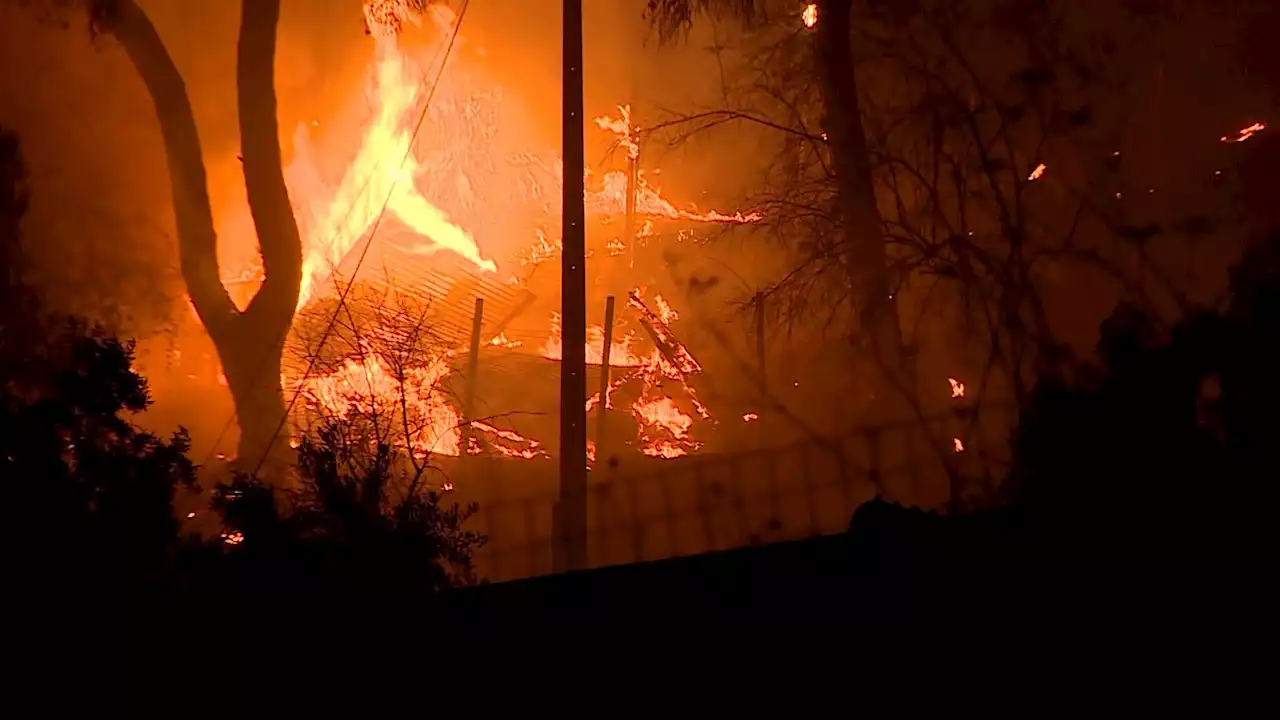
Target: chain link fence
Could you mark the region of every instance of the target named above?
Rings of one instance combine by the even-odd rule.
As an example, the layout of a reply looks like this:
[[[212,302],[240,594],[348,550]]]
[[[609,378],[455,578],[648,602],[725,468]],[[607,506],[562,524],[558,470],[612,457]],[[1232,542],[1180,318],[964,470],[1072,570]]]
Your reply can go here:
[[[855,508],[878,494],[901,503],[925,507],[944,507],[953,495],[992,490],[1007,460],[1008,416],[983,415],[983,423],[975,423],[967,412],[926,421],[863,428],[839,437],[813,438],[793,444],[722,455],[698,455],[644,464],[628,472],[602,464],[589,473],[587,542],[589,567],[649,561],[841,532],[847,528]],[[474,459],[460,476],[455,496],[459,502],[478,501],[481,509],[469,527],[487,534],[490,542],[475,557],[481,577],[498,582],[552,573],[560,544],[552,517],[558,496],[553,462]]]

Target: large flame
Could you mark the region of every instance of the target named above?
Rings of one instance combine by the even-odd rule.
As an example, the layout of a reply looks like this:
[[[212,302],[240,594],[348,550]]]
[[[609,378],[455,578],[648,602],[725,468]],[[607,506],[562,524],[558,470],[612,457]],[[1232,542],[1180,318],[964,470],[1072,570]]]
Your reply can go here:
[[[421,194],[415,182],[423,170],[411,149],[427,85],[419,81],[409,58],[401,52],[394,34],[376,35],[376,59],[373,72],[373,95],[378,105],[376,117],[365,129],[357,151],[336,189],[326,195],[321,191],[294,193],[298,219],[306,237],[302,287],[298,304],[302,308],[315,294],[317,287],[379,220],[385,209],[406,226],[430,242],[420,247],[424,254],[440,251],[452,252],[486,271],[496,271],[496,263],[484,257],[472,236],[449,220],[448,215]],[[313,160],[302,152],[287,172],[298,180],[312,175]],[[306,148],[305,125],[299,129],[299,146]]]
[[[528,137],[510,138],[510,121],[498,128],[499,90],[468,88],[465,83],[473,78],[443,49],[456,18],[438,9],[433,16],[440,35],[438,45],[421,54],[401,43],[396,33],[379,31],[377,17],[369,17],[375,45],[364,96],[353,98],[352,109],[371,108],[371,115],[347,133],[312,121],[295,131],[295,157],[284,170],[305,246],[299,309],[316,298],[335,271],[385,221],[396,221],[413,239],[408,252],[421,255],[447,253],[482,272],[497,272],[499,257],[513,256],[512,270],[559,254],[557,205],[564,164],[553,153],[528,151]],[[380,407],[410,409],[422,428],[407,440],[415,452],[455,455],[482,451],[474,438],[472,447],[462,448],[461,417],[438,387],[452,368],[447,355],[399,380],[372,354],[363,362],[349,361],[336,371],[315,378],[283,378],[285,387],[303,392],[312,410],[324,413],[373,412]],[[640,396],[631,406],[643,452],[658,457],[676,457],[700,446],[690,436],[693,416],[681,411],[673,397],[659,391],[666,380],[682,387],[700,418],[711,418],[687,383],[687,376],[701,371],[691,356],[670,360],[659,348],[641,351],[633,330],[613,337],[608,364],[619,369],[610,390],[638,382]],[[613,238],[608,248],[611,255],[654,233],[654,220],[712,223],[753,223],[761,215],[700,210],[671,202],[637,170],[635,188],[629,188],[627,173],[615,171],[594,177],[584,169],[589,184],[584,200],[589,215],[600,220],[625,214],[628,191],[635,192],[636,238]],[[481,422],[472,426],[497,455],[526,458],[546,456],[537,442]],[[630,161],[637,162],[640,148],[629,106],[621,105],[618,117],[596,118],[595,126],[618,137]],[[562,358],[559,318],[555,315],[540,353],[549,358]],[[588,363],[603,363],[604,330],[596,325],[588,329]],[[656,317],[669,324],[679,316],[658,296]],[[482,246],[508,237],[530,238],[523,248]],[[500,335],[489,344],[509,349],[520,345]],[[587,407],[612,398],[593,396]],[[435,60],[417,62],[434,51]],[[317,127],[329,133],[317,140]]]

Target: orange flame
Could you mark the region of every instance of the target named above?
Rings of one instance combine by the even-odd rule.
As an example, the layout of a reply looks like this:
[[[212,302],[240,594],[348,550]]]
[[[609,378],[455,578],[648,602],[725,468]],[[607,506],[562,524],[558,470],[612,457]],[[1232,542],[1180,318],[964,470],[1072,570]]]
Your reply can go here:
[[[1043,176],[1047,166],[1043,163],[1039,163],[1035,169],[1030,174],[1027,179],[1029,181],[1033,181],[1038,179]]]
[[[302,150],[287,169],[300,227],[304,233],[303,280],[298,305],[301,309],[316,293],[317,287],[379,220],[383,212],[392,213],[413,232],[431,241],[413,248],[424,255],[446,250],[466,259],[482,270],[496,271],[496,264],[484,257],[471,235],[450,221],[449,217],[419,192],[414,181],[423,171],[410,149],[417,124],[415,114],[426,88],[412,79],[415,74],[411,61],[399,50],[394,34],[376,35],[377,53],[372,82],[378,110],[376,119],[366,127],[357,151],[336,188],[324,188],[307,149],[307,126],[299,126],[297,144]]]
[[[638,367],[646,362],[631,349],[635,338],[633,332],[620,337],[615,334],[610,345],[610,367]],[[550,336],[540,349],[543,357],[554,360],[561,360],[563,356],[563,346],[560,313],[552,313]],[[603,365],[604,329],[600,324],[587,327],[587,338],[586,349],[588,365]]]
[[[965,397],[965,391],[966,389],[964,383],[952,377],[947,379],[951,387],[951,398],[961,398]]]
[[[494,337],[489,341],[491,345],[512,349],[518,348],[522,345],[521,341],[508,339],[504,331],[498,335]]]

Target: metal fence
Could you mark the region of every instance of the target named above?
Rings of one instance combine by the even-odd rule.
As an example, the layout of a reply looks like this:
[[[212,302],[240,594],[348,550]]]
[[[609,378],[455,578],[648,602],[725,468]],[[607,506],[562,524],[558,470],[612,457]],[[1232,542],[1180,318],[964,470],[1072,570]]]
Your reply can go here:
[[[956,491],[972,492],[975,485],[999,476],[1009,425],[994,417],[978,426],[954,415],[923,423],[906,423],[861,429],[838,438],[815,438],[794,444],[725,455],[694,456],[661,462],[635,472],[593,468],[588,489],[588,564],[593,567],[662,559],[841,532],[847,527],[856,507],[880,493],[898,502],[926,507],[942,507]],[[551,461],[541,466],[509,463],[484,467],[459,484],[458,501],[478,500],[481,509],[470,527],[488,534],[489,542],[476,556],[480,576],[497,582],[551,573],[559,544],[553,529],[552,513],[558,496]],[[967,479],[966,486],[958,489],[954,481],[957,474]],[[956,450],[955,439],[960,438],[965,449]]]

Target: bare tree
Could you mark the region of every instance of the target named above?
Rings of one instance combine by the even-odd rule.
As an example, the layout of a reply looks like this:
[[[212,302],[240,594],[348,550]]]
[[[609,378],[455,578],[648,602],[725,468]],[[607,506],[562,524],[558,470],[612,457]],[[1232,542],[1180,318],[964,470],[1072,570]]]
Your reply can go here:
[[[867,1],[854,19],[861,95],[858,105],[884,251],[886,294],[899,298],[907,353],[924,338],[920,319],[931,315],[935,327],[960,327],[963,346],[980,352],[981,374],[969,383],[968,408],[979,408],[994,384],[1001,398],[1024,401],[1035,375],[1071,356],[1049,323],[1044,297],[1067,266],[1084,263],[1123,283],[1128,296],[1150,308],[1152,291],[1185,307],[1180,288],[1147,259],[1147,241],[1156,233],[1191,235],[1206,230],[1195,218],[1182,218],[1161,227],[1132,215],[1118,199],[1126,195],[1117,143],[1126,119],[1102,115],[1125,88],[1123,71],[1108,67],[1096,35],[1063,36],[1065,5],[1051,2],[982,5],[924,2],[888,5]],[[649,135],[674,143],[732,123],[757,128],[772,159],[747,204],[765,217],[756,227],[793,253],[793,262],[768,291],[783,302],[772,303],[792,317],[814,310],[836,314],[849,304],[848,245],[840,238],[848,223],[847,193],[829,119],[831,84],[824,76],[822,40],[790,15],[758,16],[730,49],[719,48],[725,85],[718,106],[675,112],[647,129]],[[1146,288],[1132,282],[1135,263],[1158,280]],[[917,395],[906,393],[917,416],[922,414]],[[831,16],[819,11],[816,30]]]
[[[772,125],[792,128],[795,141],[807,143],[827,169],[827,177],[834,181],[827,225],[835,234],[824,242],[834,251],[827,255],[843,265],[840,283],[842,304],[851,305],[857,320],[852,338],[857,346],[867,348],[886,384],[898,393],[878,393],[875,403],[880,415],[900,414],[893,409],[895,400],[916,398],[915,364],[904,344],[892,285],[886,245],[872,179],[872,161],[863,124],[853,45],[854,0],[820,0],[813,4],[817,14],[802,19],[796,4],[754,0],[649,0],[649,18],[664,39],[688,29],[698,14],[735,17],[749,26],[789,27],[781,32],[794,39],[812,33],[812,43],[790,43],[791,60],[802,57],[803,65],[817,82],[813,97],[817,102],[817,128],[797,129],[793,123],[803,117],[790,117]],[[713,119],[721,122],[754,113],[746,108]]]
[[[409,492],[414,492],[425,482],[438,489],[449,481],[433,460],[437,455],[461,453],[456,399],[446,381],[452,369],[450,346],[431,330],[431,303],[397,291],[393,285],[361,283],[348,292],[346,299],[318,303],[300,314],[286,352],[287,362],[312,368],[308,384],[295,389],[302,403],[298,415],[303,432],[316,423],[341,429],[347,443],[387,447],[407,466]]]

